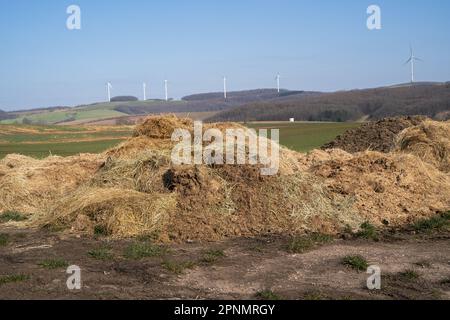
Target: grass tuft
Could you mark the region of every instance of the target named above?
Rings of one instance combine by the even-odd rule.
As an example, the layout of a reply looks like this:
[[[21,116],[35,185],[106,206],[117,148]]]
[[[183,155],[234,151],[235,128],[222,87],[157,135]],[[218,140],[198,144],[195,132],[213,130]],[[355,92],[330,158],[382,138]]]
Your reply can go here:
[[[11,283],[15,283],[25,281],[29,279],[29,276],[21,274],[17,275],[14,275],[0,276],[0,286],[6,284]]]
[[[295,253],[303,253],[309,250],[318,245],[321,245],[332,241],[333,239],[331,236],[317,233],[311,235],[292,238],[288,244],[287,248],[288,252]]]
[[[400,273],[399,274],[400,277],[406,280],[415,280],[419,278],[420,276],[416,271],[408,269]]]
[[[99,260],[105,261],[114,259],[113,258],[113,253],[112,253],[110,248],[106,247],[103,247],[99,248],[88,251],[88,255],[94,259]]]
[[[0,247],[5,246],[9,243],[10,239],[9,235],[7,234],[1,233],[0,236]]]
[[[366,239],[371,240],[378,240],[378,234],[376,229],[375,226],[374,226],[368,222],[366,222],[362,224],[360,228],[361,228],[359,232],[355,233],[357,237]]]
[[[43,262],[38,263],[38,267],[39,266],[46,269],[53,270],[63,268],[67,268],[69,265],[65,260],[61,259],[48,259],[46,260],[41,261]]]
[[[265,291],[261,291],[256,294],[257,298],[261,299],[262,300],[272,301],[281,300],[282,298],[271,290],[263,290]]]
[[[149,257],[155,257],[164,255],[168,251],[164,248],[153,244],[148,242],[135,242],[127,247],[124,254],[126,258],[136,260],[138,260]]]
[[[203,255],[201,262],[209,264],[213,263],[217,261],[221,258],[225,257],[225,254],[223,250],[207,250]]]
[[[18,222],[22,221],[27,220],[27,217],[24,215],[18,212],[14,211],[7,211],[1,214],[0,215],[0,223],[3,223],[13,221]]]
[[[363,257],[359,255],[356,255],[352,256],[348,256],[344,257],[342,261],[343,265],[344,265],[358,271],[366,271],[369,266],[367,260]]]
[[[417,222],[413,225],[414,229],[419,232],[430,232],[434,230],[439,230],[437,231],[443,230],[450,229],[450,212],[446,212],[448,213],[443,213],[439,215],[432,217],[428,219],[424,219]]]

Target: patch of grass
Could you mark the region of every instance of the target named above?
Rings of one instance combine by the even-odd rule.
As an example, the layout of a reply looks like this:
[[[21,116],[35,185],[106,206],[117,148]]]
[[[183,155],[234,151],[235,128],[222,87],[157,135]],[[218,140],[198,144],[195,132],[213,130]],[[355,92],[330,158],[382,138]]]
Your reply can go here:
[[[342,261],[343,265],[344,265],[358,271],[366,271],[369,266],[367,260],[363,257],[359,255],[356,255],[352,256],[348,256],[344,257]]]
[[[393,274],[384,274],[382,281],[382,288],[381,293],[395,300],[438,300],[442,298],[442,292],[436,288],[436,283],[422,279],[418,273],[413,270],[405,270],[405,271]]]
[[[281,296],[277,295],[277,294],[270,290],[263,290],[265,291],[261,291],[256,294],[256,297],[262,300],[273,301],[280,300],[282,299]]]
[[[93,258],[97,260],[107,261],[108,260],[112,260],[114,256],[110,248],[108,247],[103,247],[99,248],[88,251],[88,255]]]
[[[62,259],[46,259],[48,260],[44,260],[37,265],[39,266],[46,269],[53,270],[63,268],[67,268],[69,265],[69,263]]]
[[[419,278],[420,276],[416,271],[408,269],[400,273],[399,274],[400,277],[406,280],[415,280]]]
[[[22,221],[27,220],[27,217],[24,215],[18,212],[14,211],[7,211],[1,214],[0,215],[0,223],[3,223],[13,221],[18,222]]]
[[[21,274],[17,274],[19,275],[12,275],[0,276],[0,286],[6,284],[11,283],[15,283],[25,281],[29,279],[29,276]]]
[[[293,253],[303,253],[310,250],[314,247],[318,245],[324,244],[332,241],[334,239],[330,236],[318,233],[316,233],[308,236],[293,237],[290,241],[287,246],[287,251]]]
[[[449,277],[447,278],[446,278],[440,281],[441,286],[442,285],[446,285],[446,286],[450,285],[450,277]]]
[[[85,141],[73,142],[74,141],[66,142],[38,143],[20,143],[14,144],[8,143],[6,144],[0,143],[0,159],[4,158],[7,154],[17,153],[40,159],[48,156],[50,150],[53,155],[64,156],[64,157],[74,155],[81,153],[100,153],[121,143],[125,139],[110,139],[106,140]]]
[[[265,129],[276,128],[280,129],[280,144],[285,146],[293,150],[303,152],[307,152],[317,148],[335,139],[339,135],[343,134],[346,130],[356,128],[362,125],[359,123],[329,123],[325,122],[317,123],[310,122],[306,123],[302,122],[292,123],[282,123],[278,122],[272,123],[260,123],[247,123],[246,125],[251,128],[258,129]]]
[[[129,259],[138,260],[149,257],[156,257],[164,255],[168,251],[164,248],[153,244],[148,242],[136,242],[129,245],[125,250],[124,256]]]
[[[205,252],[204,253],[201,259],[201,262],[205,263],[210,264],[215,262],[221,258],[225,257],[225,254],[223,250],[209,250]]]
[[[368,222],[366,222],[362,224],[360,228],[362,228],[356,234],[357,237],[366,239],[371,240],[378,240],[378,233],[375,227],[376,226],[374,226]]]
[[[196,264],[195,263],[191,261],[181,262],[168,261],[164,261],[162,264],[162,265],[166,270],[176,274],[182,274],[186,269],[190,269],[194,268]]]
[[[10,238],[8,234],[2,234],[4,233],[0,234],[0,247],[2,246],[6,246],[9,242]]]
[[[413,225],[413,227],[416,231],[421,232],[430,232],[434,230],[438,231],[443,230],[450,229],[450,212],[446,212],[428,219],[424,219],[417,222]]]

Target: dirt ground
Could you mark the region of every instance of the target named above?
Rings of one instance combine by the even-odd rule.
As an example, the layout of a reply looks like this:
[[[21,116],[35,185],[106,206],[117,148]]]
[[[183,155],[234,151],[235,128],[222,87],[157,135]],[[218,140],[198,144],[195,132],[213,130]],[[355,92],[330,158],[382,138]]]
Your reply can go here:
[[[339,136],[333,141],[323,146],[322,149],[326,150],[327,149],[339,148],[350,153],[362,152],[367,150],[371,150],[386,153],[390,152],[395,146],[395,138],[399,133],[405,129],[419,124],[426,120],[426,117],[420,116],[405,116],[403,117],[387,118],[377,121],[366,123],[360,127],[346,131],[343,135]]]
[[[137,259],[123,254],[130,245],[150,240],[123,240],[111,241],[101,238],[81,238],[66,236],[47,230],[25,230],[0,226],[0,233],[9,240],[0,247],[0,299],[256,299],[260,296],[282,299],[439,299],[450,299],[450,233],[418,235],[410,232],[390,233],[378,241],[359,239],[337,239],[301,254],[291,254],[286,248],[290,240],[283,236],[252,239],[243,238],[208,244],[188,243],[166,247],[158,256]],[[369,291],[366,287],[367,274],[363,271],[358,272],[342,264],[342,259],[349,255],[362,255],[370,265],[378,265],[381,269],[381,291]],[[57,266],[53,269],[41,265],[46,261],[58,261],[81,267],[82,290],[69,291],[66,286],[66,266]],[[109,255],[102,260],[89,254],[101,248],[107,248]],[[21,276],[15,281],[2,281],[7,276]]]

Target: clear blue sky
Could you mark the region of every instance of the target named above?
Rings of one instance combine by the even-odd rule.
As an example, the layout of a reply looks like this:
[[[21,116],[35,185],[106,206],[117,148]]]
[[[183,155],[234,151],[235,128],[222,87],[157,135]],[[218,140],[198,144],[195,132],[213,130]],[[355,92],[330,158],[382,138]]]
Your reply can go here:
[[[403,65],[409,54],[409,43],[413,44],[417,55],[426,61],[417,65],[417,80],[450,81],[450,0],[369,0],[270,0],[177,0],[70,0],[0,0],[0,109],[6,110],[61,105],[74,105],[106,100],[105,83],[109,80],[113,85],[113,95],[129,94],[142,97],[142,82],[148,82],[150,97],[163,97],[163,79],[170,79],[170,96],[177,98],[193,93],[222,90],[222,75],[228,76],[229,90],[275,87],[275,74],[281,73],[283,88],[326,91],[379,86],[407,82],[409,78],[409,68]],[[366,8],[372,4],[378,4],[382,10],[382,31],[369,31],[366,26]],[[82,30],[77,31],[66,30],[66,7],[75,3],[81,7]]]

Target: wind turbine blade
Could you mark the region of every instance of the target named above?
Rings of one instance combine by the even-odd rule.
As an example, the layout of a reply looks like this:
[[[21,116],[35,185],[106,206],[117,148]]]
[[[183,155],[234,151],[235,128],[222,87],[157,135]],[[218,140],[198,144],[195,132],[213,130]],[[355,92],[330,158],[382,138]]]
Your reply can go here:
[[[412,61],[412,57],[408,59],[403,65],[405,65],[411,62]]]
[[[414,57],[415,60],[423,62],[425,61],[420,58]]]

